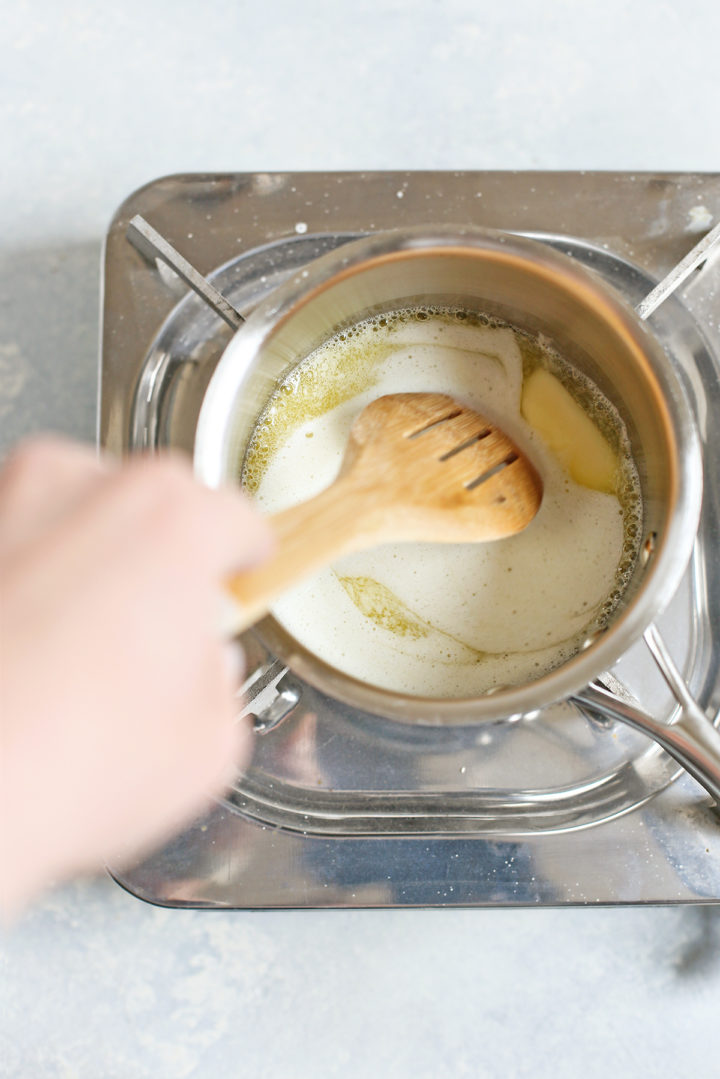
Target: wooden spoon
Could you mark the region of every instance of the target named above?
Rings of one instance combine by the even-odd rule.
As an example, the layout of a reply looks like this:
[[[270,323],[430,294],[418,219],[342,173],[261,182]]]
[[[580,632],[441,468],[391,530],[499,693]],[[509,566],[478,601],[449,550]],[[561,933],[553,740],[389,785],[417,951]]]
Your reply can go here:
[[[282,592],[344,554],[384,543],[401,541],[476,542],[504,538],[524,529],[536,515],[542,499],[542,482],[535,469],[510,438],[488,420],[448,396],[429,392],[387,395],[369,404],[354,422],[340,473],[334,483],[315,497],[269,518],[278,541],[272,558],[255,569],[228,577],[225,587],[241,607],[233,626],[237,633],[256,622]]]

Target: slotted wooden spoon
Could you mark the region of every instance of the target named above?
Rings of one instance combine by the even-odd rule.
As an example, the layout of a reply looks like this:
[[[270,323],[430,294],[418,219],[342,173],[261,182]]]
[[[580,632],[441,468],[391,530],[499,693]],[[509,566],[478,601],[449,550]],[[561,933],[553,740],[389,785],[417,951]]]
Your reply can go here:
[[[537,513],[542,497],[542,483],[533,466],[506,434],[485,418],[445,394],[411,393],[383,396],[367,406],[353,424],[340,473],[332,485],[313,498],[269,518],[278,541],[272,558],[256,569],[235,574],[226,580],[226,588],[241,607],[233,626],[237,633],[256,622],[283,591],[344,554],[380,544],[403,541],[474,542],[501,539],[523,530]]]

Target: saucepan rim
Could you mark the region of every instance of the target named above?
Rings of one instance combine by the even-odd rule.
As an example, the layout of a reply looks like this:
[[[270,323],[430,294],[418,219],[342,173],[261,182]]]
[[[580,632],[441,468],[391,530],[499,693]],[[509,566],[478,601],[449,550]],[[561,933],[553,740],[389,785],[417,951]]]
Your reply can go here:
[[[576,692],[614,665],[660,614],[677,590],[692,552],[702,502],[702,462],[700,442],[690,404],[672,358],[623,298],[568,256],[537,240],[491,229],[460,225],[422,225],[367,234],[320,257],[280,286],[258,305],[228,344],[206,390],[196,430],[194,464],[196,475],[209,486],[220,486],[229,481],[228,460],[233,447],[232,432],[237,401],[266,344],[297,310],[342,278],[361,272],[378,261],[441,253],[472,254],[531,264],[533,271],[554,277],[558,285],[598,308],[650,368],[659,388],[664,427],[674,447],[675,474],[672,480],[667,529],[659,541],[637,592],[593,642],[566,662],[536,680],[475,697],[451,698],[411,696],[387,690],[345,674],[318,658],[287,633],[270,614],[256,629],[269,648],[302,678],[320,690],[358,709],[402,721],[435,725],[464,724],[530,714]]]

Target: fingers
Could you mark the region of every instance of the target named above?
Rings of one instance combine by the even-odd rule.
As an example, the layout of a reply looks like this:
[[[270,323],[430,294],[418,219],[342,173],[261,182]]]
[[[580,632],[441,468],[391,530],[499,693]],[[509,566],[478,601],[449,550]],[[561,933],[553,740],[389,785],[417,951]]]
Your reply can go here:
[[[37,438],[22,444],[12,452],[0,472],[0,552],[7,554],[38,537],[81,502],[90,492],[96,489],[112,468],[109,462],[100,460],[93,449],[58,438]]]
[[[238,489],[210,490],[196,481],[186,460],[174,454],[136,457],[120,466],[98,459],[92,450],[58,439],[41,439],[27,443],[15,451],[0,474],[0,555],[22,554],[32,540],[45,541],[52,549],[49,565],[64,554],[66,560],[93,565],[93,552],[106,552],[106,567],[134,566],[137,581],[144,580],[148,591],[157,592],[170,577],[178,583],[171,591],[178,605],[186,604],[189,590],[206,595],[207,618],[202,621],[219,632],[218,598],[223,581],[232,571],[257,564],[271,553],[275,541],[267,523]],[[38,588],[43,595],[49,584],[38,581]]]
[[[233,569],[254,565],[268,556],[275,545],[272,532],[268,524],[239,489],[210,490],[196,481],[186,461],[172,453],[150,458],[138,458],[126,464],[108,492],[108,512],[116,517],[115,529],[140,530],[147,535],[153,535],[166,551],[166,557],[181,560],[197,574],[204,572],[212,577],[216,585]]]
[[[273,551],[275,544],[275,538],[267,519],[262,516],[252,503],[242,492],[230,489],[224,489],[214,493],[217,515],[226,522],[226,527],[218,535],[218,556],[222,563],[223,575],[238,569],[251,567],[264,561]]]
[[[231,687],[234,693],[242,683],[245,676],[246,668],[246,658],[243,650],[239,643],[235,640],[231,640],[223,644],[223,653],[227,671],[229,675]]]
[[[3,644],[4,696],[16,745],[26,745],[27,770],[20,784],[24,820],[27,825],[36,786],[48,792],[54,807],[52,829],[39,822],[50,841],[53,874],[95,864],[104,851],[121,841],[139,849],[178,828],[230,782],[252,753],[251,722],[237,722],[237,690],[244,660],[238,650],[228,651],[219,629],[216,606],[223,578],[233,568],[254,563],[269,553],[273,542],[267,525],[238,491],[212,491],[197,483],[187,462],[173,457],[138,458],[116,467],[97,460],[92,452],[56,440],[21,446],[0,475],[0,580],[9,641]],[[3,558],[2,545],[21,548]]]

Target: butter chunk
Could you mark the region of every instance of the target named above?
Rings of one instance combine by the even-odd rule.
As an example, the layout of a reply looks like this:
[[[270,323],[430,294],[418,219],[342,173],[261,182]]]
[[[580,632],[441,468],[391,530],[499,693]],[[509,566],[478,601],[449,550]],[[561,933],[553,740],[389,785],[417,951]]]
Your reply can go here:
[[[531,427],[538,432],[549,448],[576,482],[591,489],[613,494],[617,492],[617,458],[608,442],[587,414],[558,379],[544,368],[537,368],[524,382],[521,407],[523,416]]]

